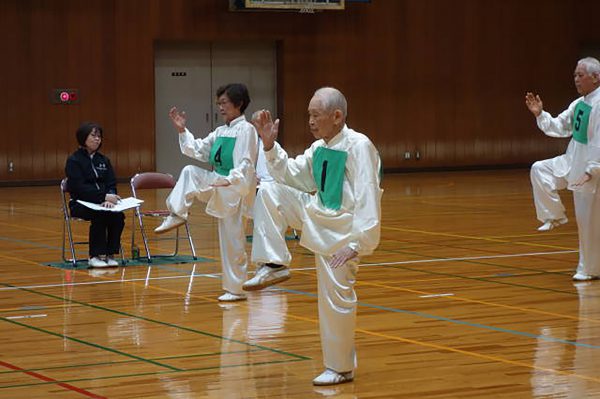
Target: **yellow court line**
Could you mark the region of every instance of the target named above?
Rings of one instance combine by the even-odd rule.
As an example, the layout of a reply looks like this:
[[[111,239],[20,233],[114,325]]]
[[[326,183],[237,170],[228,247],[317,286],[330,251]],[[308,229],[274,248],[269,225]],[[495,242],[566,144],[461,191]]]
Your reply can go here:
[[[21,229],[34,231],[48,233],[56,234],[58,235],[60,233],[55,230],[51,230],[39,228],[29,227],[29,226],[10,224],[11,223],[0,222],[0,225]]]
[[[450,233],[434,232],[413,229],[409,229],[392,227],[382,226],[381,228],[383,229],[399,231],[422,234],[426,235],[441,236],[455,238],[459,238],[475,240],[492,241],[490,242],[507,243],[529,246],[551,248],[555,249],[570,250],[577,250],[576,248],[572,248],[553,245],[541,244],[524,242],[504,240],[500,239],[485,237],[477,237],[454,234]]]
[[[580,321],[583,320],[595,323],[600,323],[600,320],[583,317],[569,315],[522,307],[480,300],[477,300],[459,296],[454,295],[435,298],[438,299],[454,300],[464,302],[480,304],[522,311],[526,313],[535,313],[543,315],[569,319]],[[437,293],[416,290],[405,288],[395,287],[380,283],[366,282],[357,282],[357,284],[389,289],[397,291],[401,291],[424,295],[434,295]]]
[[[600,382],[600,378],[593,377],[561,370],[542,367],[519,361],[511,360],[495,356],[468,351],[452,347],[419,341],[406,338],[398,337],[361,329],[355,329],[359,332],[392,340],[432,348],[438,350],[447,351],[475,357],[487,360],[509,364],[527,368],[544,371],[595,382]]]
[[[600,378],[596,378],[588,376],[555,369],[546,368],[523,362],[510,360],[505,358],[478,353],[447,346],[424,342],[401,337],[384,334],[368,330],[358,328],[356,331],[364,334],[425,347],[433,348],[437,350],[452,352],[483,359],[532,369],[539,370],[596,382],[600,382]],[[176,294],[183,297],[187,296],[205,300],[213,303],[220,302],[216,299],[200,295],[187,293],[150,285],[147,287],[154,290]],[[298,320],[310,322],[314,324],[319,324],[318,319],[295,315],[288,312],[284,313],[268,310],[269,313],[287,317]],[[128,281],[128,283],[145,287],[145,283]],[[249,309],[251,305],[241,302],[239,305]],[[310,273],[297,272],[300,274],[310,275]],[[75,270],[76,273],[80,274],[84,271]],[[111,280],[107,277],[99,277],[102,279]],[[260,311],[267,311],[261,308]],[[28,261],[30,264],[35,262]]]
[[[27,263],[32,264],[38,266],[40,266],[40,263],[36,262],[23,258],[19,258],[5,255],[1,253],[0,252],[0,257],[11,260],[19,262]]]
[[[380,333],[374,331],[357,328],[356,331],[364,334],[425,347],[451,352],[507,364],[519,366],[531,369],[539,370],[596,382],[600,382],[600,378],[592,377],[560,370],[541,367],[528,363],[506,359],[501,357],[493,356],[442,345],[424,342],[396,336]],[[314,324],[320,324],[318,319],[295,315],[288,312],[284,313],[270,310],[267,311],[261,308],[260,311],[265,311],[269,313],[287,317],[298,320],[310,322]],[[195,294],[186,294],[176,291],[159,287],[149,286],[150,288],[169,293],[182,295],[186,295],[197,298],[205,299],[211,302],[218,302],[218,300]],[[250,310],[250,306],[247,302],[239,302],[238,304]],[[299,272],[302,274],[310,275],[310,273]],[[131,282],[135,284],[142,285],[138,282]]]
[[[552,233],[544,232],[546,233],[528,234],[513,235],[497,236],[490,236],[490,238],[494,238],[498,239],[507,238],[528,237],[538,237],[542,235],[546,237],[562,236],[571,235],[577,235],[577,234],[576,230],[575,232],[558,232]]]

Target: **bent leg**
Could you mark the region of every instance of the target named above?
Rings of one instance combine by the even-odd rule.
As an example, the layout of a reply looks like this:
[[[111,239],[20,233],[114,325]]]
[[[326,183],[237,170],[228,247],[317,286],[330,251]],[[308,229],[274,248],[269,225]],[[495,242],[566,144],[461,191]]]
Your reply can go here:
[[[263,184],[257,194],[254,207],[254,221],[252,255],[252,262],[261,264],[268,263],[287,265],[291,264],[291,256],[285,240],[285,233],[288,227],[302,229],[302,222],[305,217],[305,205],[308,201],[308,194],[282,184],[273,182],[274,183]]]
[[[567,182],[565,178],[556,176],[552,166],[552,159],[535,162],[532,166],[530,173],[533,194],[537,217],[541,222],[545,222],[549,220],[558,220],[566,218],[565,209],[561,201],[558,191],[567,188]]]
[[[192,205],[195,198],[202,200],[209,198],[209,194],[212,190],[210,185],[214,179],[209,171],[193,165],[188,165],[182,169],[180,176],[175,186],[167,198],[166,203],[170,212],[184,219],[187,219],[189,209]]]

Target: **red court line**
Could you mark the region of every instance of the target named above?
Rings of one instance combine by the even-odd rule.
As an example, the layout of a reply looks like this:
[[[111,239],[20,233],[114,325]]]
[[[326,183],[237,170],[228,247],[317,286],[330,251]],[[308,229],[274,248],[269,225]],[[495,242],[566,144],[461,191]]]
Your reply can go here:
[[[46,382],[51,382],[68,390],[76,392],[93,399],[108,399],[107,397],[98,395],[81,388],[76,387],[70,384],[60,382],[54,379],[32,371],[28,371],[17,366],[1,361],[0,360],[0,365],[5,367],[16,371],[20,371],[35,378],[39,379]]]

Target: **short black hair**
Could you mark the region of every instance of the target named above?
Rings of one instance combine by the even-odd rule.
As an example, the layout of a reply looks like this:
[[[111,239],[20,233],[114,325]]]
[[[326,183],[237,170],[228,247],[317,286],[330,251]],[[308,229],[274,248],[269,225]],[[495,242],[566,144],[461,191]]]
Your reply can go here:
[[[85,147],[85,143],[89,135],[95,130],[99,133],[102,138],[103,136],[103,130],[101,126],[97,123],[93,122],[83,122],[79,127],[76,132],[76,139],[80,146]]]
[[[250,98],[249,93],[247,88],[244,84],[238,83],[229,83],[231,84],[224,85],[218,88],[216,94],[217,98],[221,97],[225,93],[230,100],[237,108],[239,105],[242,115],[248,106],[250,102]]]

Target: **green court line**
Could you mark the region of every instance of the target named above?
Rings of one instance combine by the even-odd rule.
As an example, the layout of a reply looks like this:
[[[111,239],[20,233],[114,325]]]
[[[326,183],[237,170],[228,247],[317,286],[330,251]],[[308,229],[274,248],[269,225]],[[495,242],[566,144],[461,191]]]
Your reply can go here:
[[[239,367],[256,366],[290,363],[306,360],[312,360],[310,359],[306,359],[294,358],[296,359],[291,359],[275,361],[270,361],[251,363],[245,363],[233,365],[207,367],[201,368],[193,368],[184,370],[170,371],[151,372],[132,374],[119,375],[103,377],[89,378],[78,379],[59,381],[43,382],[39,383],[21,384],[10,385],[4,386],[0,386],[0,389],[14,388],[29,387],[62,383],[68,383],[90,381],[96,381],[121,378],[130,378],[154,375],[160,375],[178,373],[213,370],[218,369]]]
[[[47,297],[65,302],[73,303],[100,310],[145,321],[152,323],[161,325],[206,336],[244,345],[254,347],[304,360],[310,360],[311,358],[256,344],[254,344],[226,337],[211,333],[158,320],[152,319],[105,307],[84,302],[74,300],[30,289],[17,287],[6,283],[1,283],[0,285],[13,288],[34,294]]]
[[[20,373],[30,371],[41,371],[88,367],[93,367],[109,365],[118,365],[132,363],[136,363],[138,360],[122,360],[124,361],[101,362],[95,363],[77,364],[65,366],[59,366],[40,368],[0,371],[0,375],[7,374]],[[250,353],[263,351],[261,349],[246,349],[248,350],[216,352],[201,354],[171,356],[152,358],[149,360],[167,360],[191,358],[208,357],[210,356],[235,354],[242,353]]]
[[[130,354],[111,348],[65,335],[47,330],[37,327],[32,326],[9,319],[0,316],[0,320],[31,329],[40,332],[50,335],[76,342],[81,344],[117,354],[123,356],[127,357],[172,370],[176,371],[180,371],[180,369],[172,366],[147,359],[134,355]]]

